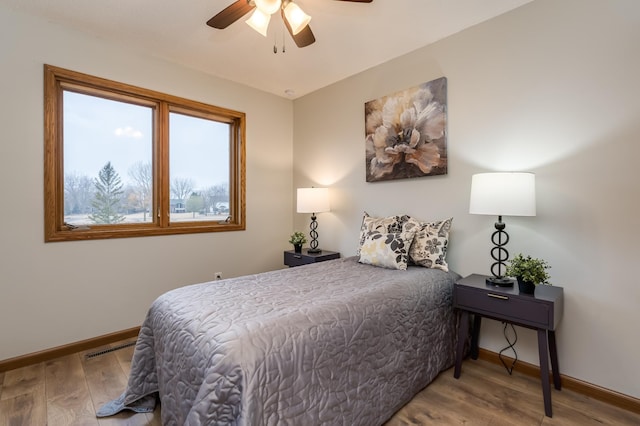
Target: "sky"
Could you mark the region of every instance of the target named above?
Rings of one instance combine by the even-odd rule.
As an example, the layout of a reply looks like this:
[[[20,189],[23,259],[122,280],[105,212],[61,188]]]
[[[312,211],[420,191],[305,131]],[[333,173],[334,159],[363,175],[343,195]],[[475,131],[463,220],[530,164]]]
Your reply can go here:
[[[65,91],[64,96],[64,173],[75,173],[93,178],[98,176],[99,172],[109,160],[124,184],[130,183],[129,170],[134,164],[140,162],[152,162],[152,108]],[[172,113],[170,117],[170,179],[179,178],[190,178],[194,180],[196,190],[229,182],[229,133],[228,124]]]

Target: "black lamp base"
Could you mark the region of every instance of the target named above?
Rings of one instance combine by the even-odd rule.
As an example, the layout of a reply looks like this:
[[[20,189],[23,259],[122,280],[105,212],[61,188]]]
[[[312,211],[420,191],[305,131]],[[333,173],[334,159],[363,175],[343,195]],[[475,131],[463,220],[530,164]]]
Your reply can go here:
[[[486,279],[486,284],[499,287],[513,287],[514,283],[513,279],[502,276],[502,269],[509,257],[509,253],[504,246],[509,242],[509,235],[504,230],[506,226],[502,221],[502,216],[498,215],[498,220],[495,224],[496,231],[492,234],[491,239],[494,245],[490,252],[492,257],[495,261],[491,266],[492,277]]]
[[[316,221],[316,217],[315,213],[312,213],[310,227],[310,235],[311,237],[310,248],[306,251],[311,254],[316,254],[321,253],[322,250],[318,248],[318,243],[317,239],[318,235],[317,230],[318,222]]]
[[[514,284],[514,280],[510,278],[502,277],[492,277],[486,279],[486,284],[501,287],[512,287]]]

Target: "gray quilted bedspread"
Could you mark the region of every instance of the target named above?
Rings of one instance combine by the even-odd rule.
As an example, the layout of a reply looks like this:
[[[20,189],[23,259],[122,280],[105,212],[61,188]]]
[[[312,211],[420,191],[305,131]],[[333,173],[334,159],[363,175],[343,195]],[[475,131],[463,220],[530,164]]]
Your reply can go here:
[[[133,407],[146,396],[160,394],[162,423],[166,425],[380,425],[439,374],[454,363],[455,318],[451,306],[452,287],[457,274],[412,266],[406,271],[384,269],[358,263],[356,258],[346,258],[288,269],[183,287],[164,294],[153,303],[142,326],[134,354],[128,386],[124,394],[124,404]]]

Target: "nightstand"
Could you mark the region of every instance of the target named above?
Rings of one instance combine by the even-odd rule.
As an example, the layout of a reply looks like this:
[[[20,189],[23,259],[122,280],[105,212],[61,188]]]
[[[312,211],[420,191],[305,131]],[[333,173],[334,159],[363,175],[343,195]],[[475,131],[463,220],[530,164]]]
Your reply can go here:
[[[473,274],[460,280],[454,285],[453,306],[460,310],[460,316],[454,376],[456,379],[460,377],[463,352],[469,325],[469,315],[473,313],[474,319],[471,337],[471,358],[478,359],[478,340],[482,317],[485,317],[537,330],[541,377],[545,414],[552,418],[552,413],[548,361],[550,357],[555,389],[561,390],[561,383],[558,365],[555,331],[563,313],[563,288],[555,286],[537,285],[534,295],[520,294],[517,283],[512,287],[498,287],[486,284],[484,275]]]
[[[284,252],[284,264],[290,267],[299,266],[314,263],[340,258],[340,253],[326,250],[323,250],[318,253],[309,253],[307,249],[303,249],[301,253],[297,253],[293,250],[288,250]]]

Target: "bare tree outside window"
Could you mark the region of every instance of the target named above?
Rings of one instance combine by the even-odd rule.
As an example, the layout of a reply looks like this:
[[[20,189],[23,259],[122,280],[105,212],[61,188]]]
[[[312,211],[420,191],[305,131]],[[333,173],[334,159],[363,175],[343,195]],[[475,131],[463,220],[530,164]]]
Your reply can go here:
[[[152,163],[139,161],[129,168],[128,174],[132,182],[133,189],[137,197],[135,198],[136,203],[143,212],[143,222],[147,222],[147,213],[151,211],[152,193]]]
[[[171,192],[174,197],[178,200],[184,203],[193,190],[194,186],[193,180],[189,178],[174,178],[171,183]]]
[[[205,203],[206,208],[213,214],[218,215],[224,215],[230,211],[228,211],[229,201],[229,190],[228,185],[223,184],[219,184],[208,188],[203,191],[203,196]],[[222,211],[221,207],[226,206],[226,211]]]
[[[64,210],[65,216],[75,214],[87,214],[91,212],[91,201],[93,200],[95,189],[94,181],[89,176],[76,173],[66,173],[64,180],[65,199]]]

